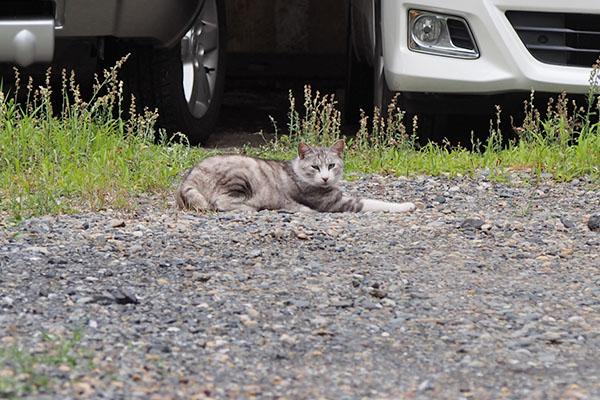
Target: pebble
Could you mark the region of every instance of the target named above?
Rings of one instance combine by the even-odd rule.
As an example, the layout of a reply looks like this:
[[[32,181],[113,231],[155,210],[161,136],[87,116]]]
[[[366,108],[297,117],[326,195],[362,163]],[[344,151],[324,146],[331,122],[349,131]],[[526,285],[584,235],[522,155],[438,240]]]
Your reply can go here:
[[[109,221],[109,226],[113,228],[119,228],[124,227],[126,226],[126,222],[124,220],[118,219],[113,219]]]
[[[561,217],[560,220],[564,227],[568,229],[570,229],[574,227],[575,225],[575,223],[571,220],[564,217]]]
[[[411,214],[303,214],[268,211],[194,214],[178,212],[157,199],[145,199],[135,212],[107,211],[27,219],[16,226],[7,223],[0,229],[0,348],[32,349],[37,356],[52,355],[54,343],[69,343],[69,364],[36,363],[35,375],[49,377],[47,387],[24,398],[413,398],[600,398],[600,351],[597,252],[600,241],[592,228],[600,191],[582,177],[583,184],[542,182],[530,187],[518,183],[532,181],[513,171],[510,183],[495,182],[489,172],[465,178],[419,176],[402,179],[372,175],[358,175],[343,187],[348,195],[427,205]],[[0,377],[19,372],[0,359]],[[49,343],[40,332],[59,339]]]
[[[592,231],[600,231],[600,214],[595,214],[591,216],[588,221],[588,228]]]
[[[461,228],[466,229],[476,229],[474,230],[482,229],[485,223],[481,220],[476,218],[466,218],[461,224]]]
[[[436,203],[442,204],[446,203],[446,199],[445,197],[440,195],[436,195],[435,197],[434,195],[433,201],[438,202]]]

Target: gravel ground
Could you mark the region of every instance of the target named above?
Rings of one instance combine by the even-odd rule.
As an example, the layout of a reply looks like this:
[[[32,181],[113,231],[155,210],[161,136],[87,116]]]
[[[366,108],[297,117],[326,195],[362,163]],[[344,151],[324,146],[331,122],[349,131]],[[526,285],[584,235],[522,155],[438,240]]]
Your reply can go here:
[[[518,185],[492,182],[483,175],[473,178],[416,177],[408,179],[374,176],[358,177],[344,186],[348,193],[390,200],[421,201],[422,209],[410,214],[292,214],[283,212],[184,214],[157,206],[151,199],[133,215],[113,211],[31,219],[18,226],[0,229],[0,347],[5,349],[0,366],[0,382],[26,383],[34,376],[49,376],[51,381],[30,398],[185,399],[189,398],[398,399],[600,399],[600,239],[595,218],[600,194],[596,184],[583,178],[567,184]],[[29,371],[18,370],[16,357],[6,356],[7,349],[20,349],[20,354],[39,357]]]

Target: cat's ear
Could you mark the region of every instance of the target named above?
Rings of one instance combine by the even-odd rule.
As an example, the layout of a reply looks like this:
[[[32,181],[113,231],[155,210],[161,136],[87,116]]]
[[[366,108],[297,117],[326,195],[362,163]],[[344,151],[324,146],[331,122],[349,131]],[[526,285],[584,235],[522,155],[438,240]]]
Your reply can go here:
[[[298,146],[298,154],[300,159],[304,159],[307,154],[313,151],[313,150],[308,144],[301,142]]]
[[[339,140],[331,146],[331,149],[335,151],[341,157],[343,153],[344,147],[345,144],[343,140]]]

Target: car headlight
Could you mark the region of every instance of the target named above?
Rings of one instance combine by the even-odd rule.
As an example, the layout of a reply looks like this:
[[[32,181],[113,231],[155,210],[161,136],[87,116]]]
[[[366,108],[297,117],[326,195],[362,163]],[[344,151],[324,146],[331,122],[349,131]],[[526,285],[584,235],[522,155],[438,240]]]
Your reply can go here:
[[[471,30],[465,19],[460,17],[419,10],[409,10],[409,49],[413,51],[452,57],[468,59],[474,59],[478,58],[480,54]]]

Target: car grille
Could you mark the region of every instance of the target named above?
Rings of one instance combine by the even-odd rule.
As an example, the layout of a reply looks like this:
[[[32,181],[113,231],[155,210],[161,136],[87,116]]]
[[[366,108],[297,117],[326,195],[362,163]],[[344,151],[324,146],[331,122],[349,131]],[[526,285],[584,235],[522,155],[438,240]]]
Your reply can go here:
[[[464,21],[456,19],[449,18],[447,21],[447,25],[450,37],[452,42],[454,46],[470,50],[474,50],[475,46],[473,38],[468,27]]]
[[[589,14],[550,13],[515,11],[507,11],[506,16],[530,53],[539,61],[550,64],[590,67],[594,64],[600,55],[600,15]]]

